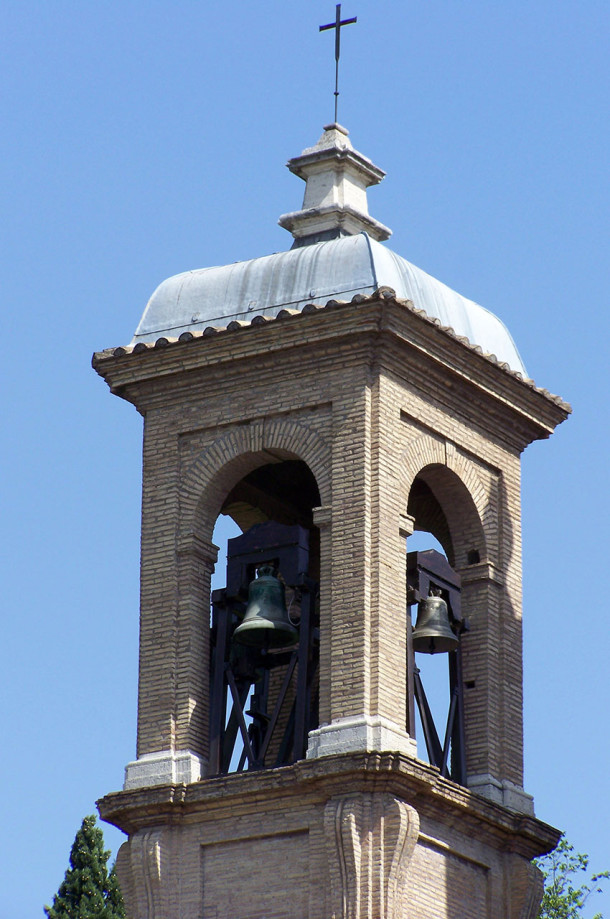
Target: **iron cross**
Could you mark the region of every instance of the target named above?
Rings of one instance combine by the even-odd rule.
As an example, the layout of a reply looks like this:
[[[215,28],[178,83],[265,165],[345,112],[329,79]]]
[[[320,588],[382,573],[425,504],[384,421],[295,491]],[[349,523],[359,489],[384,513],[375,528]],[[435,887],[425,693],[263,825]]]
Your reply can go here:
[[[338,83],[339,62],[340,54],[340,37],[341,27],[350,24],[357,22],[357,16],[346,20],[341,20],[341,3],[336,4],[336,21],[319,27],[319,32],[331,29],[335,29],[335,52],[336,72],[335,93],[334,91],[335,101],[335,124],[337,121],[338,94],[339,96]]]

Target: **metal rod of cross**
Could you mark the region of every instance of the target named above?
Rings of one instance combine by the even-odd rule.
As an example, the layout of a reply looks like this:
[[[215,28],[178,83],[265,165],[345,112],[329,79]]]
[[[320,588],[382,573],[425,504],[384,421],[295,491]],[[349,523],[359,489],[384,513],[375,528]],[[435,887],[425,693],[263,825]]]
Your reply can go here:
[[[334,97],[335,95],[335,109],[334,120],[337,124],[338,98],[339,94],[338,83],[339,68],[340,48],[340,41],[341,27],[350,24],[357,22],[357,17],[341,20],[341,4],[336,4],[336,21],[319,27],[320,32],[335,28],[335,60],[336,68]]]

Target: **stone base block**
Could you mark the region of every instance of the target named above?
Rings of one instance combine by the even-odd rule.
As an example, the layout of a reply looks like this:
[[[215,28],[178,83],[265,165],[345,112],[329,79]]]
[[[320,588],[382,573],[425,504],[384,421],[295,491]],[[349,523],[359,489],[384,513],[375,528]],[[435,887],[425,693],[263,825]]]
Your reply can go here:
[[[129,762],[125,768],[125,777],[124,790],[169,784],[187,784],[198,781],[205,772],[205,762],[199,757],[188,751],[161,751],[141,756],[137,761]]]
[[[529,815],[534,817],[534,806],[533,797],[525,792],[522,788],[506,780],[500,781],[490,774],[468,776],[468,788],[480,795],[511,810]]]
[[[328,755],[357,752],[398,752],[413,757],[417,755],[416,743],[407,733],[396,724],[379,716],[371,717],[360,716],[351,718],[344,718],[323,726],[309,733],[307,758],[311,759]]]

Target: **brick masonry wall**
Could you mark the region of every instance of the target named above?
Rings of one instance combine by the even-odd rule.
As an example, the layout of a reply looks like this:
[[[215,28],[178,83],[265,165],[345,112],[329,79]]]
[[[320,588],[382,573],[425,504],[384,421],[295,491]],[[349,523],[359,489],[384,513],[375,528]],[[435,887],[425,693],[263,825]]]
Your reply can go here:
[[[449,560],[463,576],[463,612],[469,620],[470,630],[462,639],[465,683],[476,684],[465,691],[468,774],[490,774],[520,784],[522,780],[522,674],[520,497],[519,456],[485,432],[479,419],[469,418],[459,400],[450,412],[432,396],[423,396],[412,387],[397,380],[388,383],[385,404],[393,407],[395,447],[393,454],[386,450],[387,464],[401,470],[401,493],[403,504],[417,475],[424,477],[444,511],[451,533],[454,557]],[[480,554],[481,563],[468,565],[468,553],[474,549]]]
[[[168,916],[195,919],[362,919],[373,916],[404,919],[534,919],[540,890],[539,877],[527,859],[549,843],[549,829],[531,819],[525,828],[497,806],[477,800],[464,789],[455,795],[440,787],[431,767],[416,773],[404,760],[350,763],[344,759],[340,769],[328,759],[307,767],[267,771],[263,778],[236,776],[188,787],[193,791],[174,803],[174,819],[156,821],[150,792],[131,807],[132,815],[139,810],[141,825],[120,852],[118,864],[130,919],[163,919]],[[519,843],[519,832],[526,830],[527,844]]]
[[[258,464],[295,456],[305,460],[316,476],[324,504],[331,508],[329,579],[322,589],[323,697],[320,705],[326,721],[360,713],[379,714],[405,724],[405,632],[404,543],[398,522],[407,509],[410,488],[417,474],[424,477],[442,507],[451,532],[455,555],[451,561],[465,576],[465,602],[473,631],[464,640],[466,679],[476,684],[466,699],[469,771],[521,782],[521,663],[519,453],[485,429],[485,418],[472,413],[467,390],[442,386],[416,361],[381,350],[378,342],[359,339],[337,343],[330,354],[302,347],[302,360],[280,360],[254,349],[250,360],[233,361],[205,373],[189,373],[164,391],[156,380],[145,415],[142,553],[142,631],[138,754],[176,747],[206,755],[206,680],[201,661],[206,658],[207,585],[213,557],[210,540],[215,519],[229,488]],[[475,547],[485,565],[470,573],[466,555]],[[208,549],[193,553],[187,546],[196,535]]]
[[[405,530],[412,484],[421,480],[433,494],[450,547],[450,561],[463,575],[463,605],[472,631],[463,639],[468,773],[522,784],[521,609],[519,454],[531,439],[546,435],[562,418],[561,408],[397,304],[379,301],[163,348],[157,352],[106,358],[97,365],[117,392],[135,403],[145,418],[142,525],[140,671],[137,755],[183,749],[206,759],[208,743],[209,675],[209,580],[217,552],[211,542],[215,520],[230,489],[257,466],[298,458],[310,466],[322,498],[313,518],[321,533],[321,722],[352,716],[382,716],[403,729],[406,722],[406,665]],[[130,841],[121,859],[132,919],[161,917],[246,919],[341,916],[364,915],[533,919],[535,881],[522,854],[506,851],[506,839],[489,832],[484,819],[458,830],[474,799],[464,799],[460,819],[450,805],[451,783],[440,784],[432,818],[418,792],[366,786],[346,799],[343,786],[305,801],[297,778],[289,794],[274,799],[249,784],[246,797],[234,797],[230,814],[198,809],[187,815],[173,803],[155,820],[153,807],[144,819],[126,818]]]

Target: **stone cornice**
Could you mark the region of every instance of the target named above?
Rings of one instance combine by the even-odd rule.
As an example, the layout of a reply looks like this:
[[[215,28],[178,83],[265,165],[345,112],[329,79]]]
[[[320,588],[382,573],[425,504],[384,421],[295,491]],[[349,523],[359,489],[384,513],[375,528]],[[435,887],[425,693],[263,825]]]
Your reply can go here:
[[[168,785],[111,793],[97,802],[101,817],[129,834],[159,823],[177,823],[206,820],[213,822],[225,818],[237,822],[238,816],[260,812],[271,813],[318,805],[337,795],[370,791],[391,793],[415,807],[420,816],[454,826],[493,846],[531,859],[552,849],[558,841],[559,831],[533,817],[521,814],[489,801],[441,776],[435,767],[399,753],[353,753],[301,761],[291,766],[248,773],[238,773],[200,781],[189,785]]]
[[[252,358],[257,360],[288,349],[311,349],[321,363],[325,360],[333,367],[334,357],[328,353],[328,341],[353,343],[367,339],[372,346],[376,335],[381,344],[379,358],[400,372],[401,367],[410,367],[415,351],[430,375],[438,374],[448,394],[457,383],[465,384],[479,400],[493,406],[505,422],[495,426],[499,434],[504,434],[507,415],[519,433],[506,437],[519,450],[532,440],[548,437],[555,427],[565,419],[571,410],[569,405],[498,362],[493,355],[484,355],[482,351],[412,306],[411,302],[397,300],[387,288],[370,297],[357,296],[350,304],[331,300],[323,308],[310,303],[302,311],[282,310],[274,320],[259,316],[250,323],[231,322],[226,329],[209,328],[199,335],[185,333],[178,339],[159,338],[155,343],[110,349],[93,355],[93,367],[108,383],[113,392],[131,401],[139,402],[145,386],[165,378],[164,387],[170,387],[170,378],[207,369]],[[131,389],[138,386],[138,395]]]
[[[335,147],[314,147],[300,155],[289,160],[287,165],[292,173],[302,178],[306,178],[315,169],[321,171],[327,167],[329,163],[349,164],[355,172],[360,173],[367,186],[378,184],[385,177],[386,173],[369,159],[354,149],[345,147],[341,148]]]

